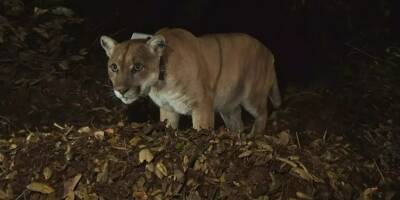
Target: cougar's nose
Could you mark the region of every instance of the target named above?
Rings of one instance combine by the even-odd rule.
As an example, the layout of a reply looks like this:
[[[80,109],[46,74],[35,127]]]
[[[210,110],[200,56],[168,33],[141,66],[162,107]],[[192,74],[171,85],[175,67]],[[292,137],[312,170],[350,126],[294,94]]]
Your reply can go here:
[[[123,95],[130,89],[126,87],[119,87],[114,89],[116,90],[122,95]]]

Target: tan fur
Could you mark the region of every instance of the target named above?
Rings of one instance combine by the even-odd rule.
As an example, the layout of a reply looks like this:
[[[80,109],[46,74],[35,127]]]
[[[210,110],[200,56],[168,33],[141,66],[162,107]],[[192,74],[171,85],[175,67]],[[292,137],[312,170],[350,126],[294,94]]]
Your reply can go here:
[[[148,95],[160,108],[160,120],[166,120],[171,127],[177,128],[179,123],[179,114],[187,114],[192,116],[193,128],[198,129],[208,129],[214,127],[214,111],[219,112],[228,128],[239,131],[244,127],[241,118],[241,105],[254,116],[255,120],[252,132],[260,133],[264,131],[267,119],[267,101],[269,96],[273,105],[278,107],[281,102],[274,64],[274,56],[264,45],[254,38],[245,34],[236,33],[228,34],[213,34],[200,37],[196,37],[189,32],[181,29],[163,29],[156,33],[154,38],[149,41],[143,40],[130,40],[119,43],[103,35],[101,42],[109,57],[109,66],[114,63],[118,65],[119,71],[113,72],[109,69],[109,75],[115,90],[128,89],[124,96],[116,93],[118,97],[126,103],[131,103],[141,95]],[[166,71],[165,80],[158,80],[159,70],[159,62],[161,55],[166,62]],[[145,66],[140,72],[132,73],[132,65],[136,62],[142,62]],[[153,45],[165,41],[166,47]]]

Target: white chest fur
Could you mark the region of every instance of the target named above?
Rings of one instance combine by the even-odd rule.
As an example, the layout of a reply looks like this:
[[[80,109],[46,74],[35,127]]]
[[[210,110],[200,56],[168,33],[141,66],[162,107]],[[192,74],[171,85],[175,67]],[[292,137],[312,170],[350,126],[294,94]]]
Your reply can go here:
[[[193,102],[190,98],[181,93],[174,91],[157,91],[153,89],[151,89],[149,95],[152,100],[160,107],[167,110],[173,111],[180,114],[191,114]]]

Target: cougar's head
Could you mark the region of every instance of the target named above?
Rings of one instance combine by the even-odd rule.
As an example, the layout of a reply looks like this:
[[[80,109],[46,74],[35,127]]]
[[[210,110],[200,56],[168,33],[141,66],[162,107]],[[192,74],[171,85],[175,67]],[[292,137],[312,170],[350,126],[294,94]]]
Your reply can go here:
[[[128,104],[132,103],[141,96],[147,95],[151,88],[158,80],[160,59],[165,48],[165,41],[164,37],[160,35],[156,35],[149,39],[140,39],[130,40],[119,43],[113,39],[107,36],[101,36],[100,42],[108,57],[108,71],[109,77],[113,85],[114,93],[123,103]]]

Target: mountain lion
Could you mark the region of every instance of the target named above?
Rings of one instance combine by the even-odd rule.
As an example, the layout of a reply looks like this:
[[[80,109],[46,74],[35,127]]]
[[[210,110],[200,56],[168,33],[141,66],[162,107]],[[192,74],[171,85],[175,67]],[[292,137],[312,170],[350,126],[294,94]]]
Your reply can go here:
[[[160,121],[167,120],[167,125],[173,128],[177,128],[180,114],[192,116],[193,129],[214,129],[214,111],[219,112],[227,128],[236,131],[241,131],[243,127],[241,116],[241,105],[255,118],[252,133],[262,133],[265,129],[267,118],[267,102],[269,97],[274,107],[279,107],[281,99],[274,64],[274,57],[270,50],[256,39],[248,35],[240,33],[222,34],[213,34],[197,37],[185,30],[164,28],[148,38],[142,37],[125,41],[120,43],[107,36],[102,36],[100,42],[108,57],[108,73],[113,86],[115,95],[125,104],[130,104],[140,97],[147,95],[160,107]]]

